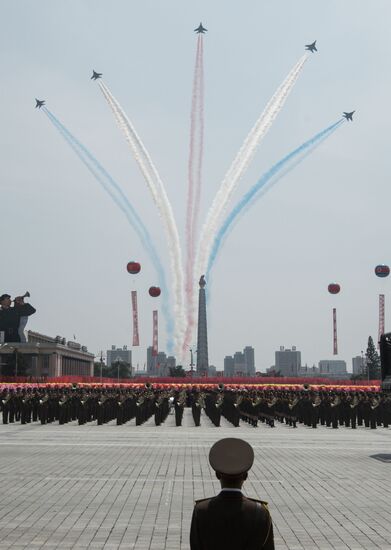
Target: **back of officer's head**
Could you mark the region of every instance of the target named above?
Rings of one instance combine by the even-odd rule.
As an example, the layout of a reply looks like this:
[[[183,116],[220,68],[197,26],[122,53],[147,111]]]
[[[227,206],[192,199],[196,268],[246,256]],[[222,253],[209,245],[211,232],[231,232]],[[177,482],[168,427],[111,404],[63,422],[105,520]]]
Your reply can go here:
[[[222,487],[231,488],[240,488],[247,478],[248,472],[251,468],[254,460],[254,452],[250,444],[241,439],[235,438],[226,438],[216,442],[212,447],[209,454],[209,460],[211,467],[216,471],[216,477],[220,480]]]

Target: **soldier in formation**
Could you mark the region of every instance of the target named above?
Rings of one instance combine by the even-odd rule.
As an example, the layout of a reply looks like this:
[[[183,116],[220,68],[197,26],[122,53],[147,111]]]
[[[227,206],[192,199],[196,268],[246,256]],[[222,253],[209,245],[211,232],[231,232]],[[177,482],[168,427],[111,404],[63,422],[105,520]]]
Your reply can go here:
[[[205,407],[205,399],[204,394],[197,389],[194,393],[191,394],[190,401],[190,407],[191,405],[193,419],[195,426],[200,426],[201,416],[201,412]]]
[[[376,429],[381,426],[387,429],[391,422],[391,395],[381,392],[333,391],[289,390],[279,389],[257,390],[225,388],[221,385],[216,388],[201,389],[197,387],[177,389],[163,388],[153,388],[149,383],[142,387],[104,387],[85,386],[81,387],[53,386],[3,388],[0,392],[0,408],[3,424],[18,422],[25,424],[39,422],[44,425],[56,422],[62,425],[75,421],[82,425],[92,422],[101,425],[114,421],[121,426],[133,420],[138,427],[153,417],[156,425],[161,426],[167,419],[171,402],[175,415],[175,425],[181,427],[185,407],[190,407],[195,426],[200,426],[203,412],[217,428],[221,425],[221,415],[236,428],[242,422],[254,427],[262,426],[271,427],[283,423],[295,429],[299,424],[313,428],[321,426],[337,429],[342,427],[354,429],[361,427]]]

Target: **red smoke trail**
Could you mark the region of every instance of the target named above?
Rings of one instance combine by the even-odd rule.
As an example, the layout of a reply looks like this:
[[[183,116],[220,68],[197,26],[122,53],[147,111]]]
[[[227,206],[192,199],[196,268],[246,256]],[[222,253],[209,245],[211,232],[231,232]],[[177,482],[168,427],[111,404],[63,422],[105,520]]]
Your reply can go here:
[[[199,91],[198,114],[199,131],[198,134],[199,141],[198,146],[198,155],[196,167],[196,181],[192,229],[193,259],[192,266],[194,263],[194,254],[199,211],[201,194],[202,177],[204,134],[204,82],[203,59],[203,41],[201,38],[200,47],[199,80]],[[197,276],[201,276],[201,274],[197,274]]]
[[[187,325],[183,348],[184,353],[189,344],[192,336],[192,331],[194,324],[194,288],[194,267],[196,236],[201,195],[202,177],[203,149],[204,117],[204,85],[203,62],[203,39],[202,35],[198,35],[193,84],[191,115],[190,140],[188,168],[188,191],[186,225],[186,246],[187,250],[186,261],[186,274],[185,289],[187,305]]]

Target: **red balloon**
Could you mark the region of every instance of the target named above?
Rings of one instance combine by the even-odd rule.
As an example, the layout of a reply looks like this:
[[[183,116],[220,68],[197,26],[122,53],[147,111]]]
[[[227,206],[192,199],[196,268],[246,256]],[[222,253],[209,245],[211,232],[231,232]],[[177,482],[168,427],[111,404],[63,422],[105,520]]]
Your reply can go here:
[[[149,289],[149,295],[152,297],[156,297],[160,296],[161,292],[161,289],[159,287],[151,286]]]
[[[137,274],[140,272],[141,268],[141,267],[140,263],[134,261],[130,261],[127,265],[127,269],[128,273],[133,274]]]
[[[331,294],[338,294],[340,291],[340,285],[337,283],[330,283],[328,286],[328,292]]]

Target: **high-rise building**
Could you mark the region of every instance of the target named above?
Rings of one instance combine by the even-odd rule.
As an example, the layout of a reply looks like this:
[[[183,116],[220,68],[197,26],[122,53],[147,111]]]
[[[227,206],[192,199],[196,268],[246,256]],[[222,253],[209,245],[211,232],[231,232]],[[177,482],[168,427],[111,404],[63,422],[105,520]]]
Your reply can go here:
[[[167,358],[166,353],[161,351],[160,353],[159,351],[156,357],[156,370],[155,374],[158,376],[166,376],[167,374]]]
[[[152,345],[147,348],[147,374],[151,375],[155,373],[156,365],[156,356],[152,356],[153,349]]]
[[[246,346],[243,351],[244,356],[244,360],[246,368],[246,372],[247,376],[255,376],[255,359],[254,348],[251,346]]]
[[[248,346],[244,348],[243,352],[235,352],[233,356],[226,356],[224,360],[224,376],[255,376],[255,370],[254,347]]]
[[[300,367],[298,371],[298,376],[301,377],[317,377],[319,374],[319,368],[314,365],[312,367],[308,367],[307,365]]]
[[[285,349],[282,345],[279,351],[275,351],[275,371],[280,373],[281,376],[292,377],[297,377],[299,370],[301,366],[301,352],[296,350],[296,346],[292,346],[292,349]]]
[[[197,376],[208,376],[208,369],[209,365],[208,360],[208,350],[207,327],[206,300],[205,290],[206,282],[203,274],[199,282],[199,297],[198,320],[197,345],[197,355],[196,370]]]
[[[244,353],[242,352],[235,352],[234,357],[233,355],[234,367],[234,375],[237,376],[246,376],[246,367]]]
[[[167,367],[168,369],[177,367],[176,366],[176,358],[173,356],[168,356],[166,360]]]
[[[114,363],[118,362],[118,361],[126,363],[132,366],[132,351],[127,349],[127,347],[125,344],[122,348],[118,348],[114,345],[112,345],[111,350],[107,350],[106,354],[107,360],[106,360],[108,368]]]
[[[169,356],[167,357],[165,352],[161,351],[156,355],[153,355],[153,347],[149,346],[147,349],[147,374],[150,376],[168,376],[170,367],[176,367],[176,358],[173,356]]]
[[[360,375],[365,374],[366,370],[365,359],[363,356],[357,356],[352,358],[352,367],[353,375]]]
[[[208,376],[211,377],[215,377],[217,372],[216,366],[212,365],[209,365],[208,372]]]
[[[234,360],[232,356],[226,356],[224,359],[224,376],[226,377],[230,377],[234,376]]]
[[[334,378],[338,379],[339,378],[343,379],[349,377],[349,373],[347,373],[346,362],[342,360],[322,360],[318,362],[319,368],[319,376],[329,378]]]

